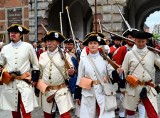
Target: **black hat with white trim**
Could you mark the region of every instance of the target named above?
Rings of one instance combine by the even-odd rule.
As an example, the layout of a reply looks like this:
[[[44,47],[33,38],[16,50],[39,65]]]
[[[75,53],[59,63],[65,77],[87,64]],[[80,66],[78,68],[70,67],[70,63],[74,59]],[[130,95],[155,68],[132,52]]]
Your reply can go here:
[[[135,31],[134,34],[134,38],[143,39],[147,39],[153,37],[153,34],[147,32],[141,31]]]
[[[61,43],[62,42],[66,39],[62,34],[56,31],[49,31],[51,32],[47,32],[43,39],[44,43],[45,42],[48,40],[55,40]]]
[[[96,32],[90,32],[92,33],[88,33],[85,37],[85,39],[89,37],[91,34],[97,34],[102,38],[104,38],[106,36],[100,32],[94,33]]]
[[[91,41],[96,41],[101,45],[106,45],[106,44],[103,38],[101,36],[100,37],[98,33],[93,33],[89,35],[88,35],[86,39],[84,40],[83,45],[89,46],[88,45],[88,43]]]
[[[140,31],[138,29],[132,28],[133,29],[128,29],[122,34],[125,38],[126,37],[129,35],[133,36],[134,38],[134,32],[136,31]]]
[[[69,38],[65,40],[64,43],[74,43],[74,40],[71,38]]]
[[[29,29],[19,24],[13,24],[7,28],[7,30],[9,33],[12,32],[19,32],[21,34],[28,34],[29,33]]]

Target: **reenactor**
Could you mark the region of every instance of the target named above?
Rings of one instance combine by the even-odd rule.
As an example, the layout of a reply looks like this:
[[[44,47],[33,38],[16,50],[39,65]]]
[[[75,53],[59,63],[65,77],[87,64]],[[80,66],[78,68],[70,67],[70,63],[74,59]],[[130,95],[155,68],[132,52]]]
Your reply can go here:
[[[42,93],[41,97],[42,101],[42,108],[44,112],[44,117],[47,118],[52,118],[52,114],[55,113],[56,109],[55,106],[57,105],[59,113],[61,118],[71,118],[70,111],[70,110],[74,108],[73,100],[70,92],[67,86],[68,76],[73,76],[74,74],[74,66],[68,53],[64,53],[60,47],[59,48],[61,41],[62,43],[65,39],[65,37],[61,34],[58,32],[54,31],[50,31],[49,33],[48,31],[43,39],[46,44],[47,48],[47,51],[42,53],[40,56],[39,60],[40,70],[41,71],[40,78],[38,82],[37,87]]]
[[[12,112],[12,114],[13,118],[21,118],[21,115],[20,110],[21,110],[23,118],[31,118],[31,111],[33,111],[35,107],[39,107],[34,93],[34,89],[32,85],[35,85],[39,78],[39,69],[38,60],[35,52],[32,45],[28,43],[21,40],[23,36],[23,34],[25,34],[29,33],[29,30],[25,27],[21,25],[17,24],[12,24],[7,30],[9,34],[10,40],[11,42],[3,47],[1,51],[0,60],[0,65],[5,69],[2,73],[3,88],[0,100],[0,109],[13,111]],[[32,65],[32,71],[31,68],[31,63]]]
[[[151,118],[158,118],[158,110],[157,101],[156,97],[157,93],[154,87],[154,82],[155,69],[154,65],[158,65],[156,66],[160,67],[160,59],[159,55],[149,50],[148,49],[146,43],[147,43],[147,39],[152,37],[153,35],[150,33],[145,32],[141,31],[135,31],[134,37],[135,39],[135,44],[132,49],[131,51],[127,52],[127,53],[122,64],[122,67],[124,70],[125,75],[127,83],[126,88],[126,90],[124,98],[124,107],[126,110],[127,118],[135,118],[135,112],[139,103],[142,103],[144,106],[148,117]],[[132,81],[133,83],[130,82]]]

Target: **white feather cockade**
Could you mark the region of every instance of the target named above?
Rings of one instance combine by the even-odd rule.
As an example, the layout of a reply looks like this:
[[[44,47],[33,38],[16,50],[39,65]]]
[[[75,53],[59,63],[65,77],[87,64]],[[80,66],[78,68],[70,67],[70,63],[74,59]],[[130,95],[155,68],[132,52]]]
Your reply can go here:
[[[59,36],[59,34],[57,33],[55,33],[55,38],[58,38]]]
[[[99,36],[97,36],[98,43],[99,42],[101,41],[101,37]]]
[[[23,30],[24,29],[20,26],[18,26],[18,29],[21,33]]]

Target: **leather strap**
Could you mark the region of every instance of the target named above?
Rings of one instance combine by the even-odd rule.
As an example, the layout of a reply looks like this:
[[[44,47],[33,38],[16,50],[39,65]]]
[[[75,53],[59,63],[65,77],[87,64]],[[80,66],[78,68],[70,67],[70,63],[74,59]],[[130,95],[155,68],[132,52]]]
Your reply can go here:
[[[152,79],[152,77],[150,73],[146,67],[141,63],[142,59],[143,59],[145,59],[143,58],[147,55],[149,51],[144,55],[144,57],[142,57],[142,58],[140,61],[139,60],[138,55],[133,51],[134,54],[137,59],[144,69],[145,69]]]
[[[134,51],[132,50],[133,53],[139,62],[138,63],[134,69],[132,70],[130,74],[132,75],[134,71],[137,67],[140,63],[141,65],[141,62],[145,57],[148,53],[149,51],[139,60],[136,55]]]
[[[49,86],[48,85],[47,90],[59,90],[59,89],[67,87],[67,86],[64,82],[63,84],[55,86]]]
[[[48,53],[47,53],[50,60],[53,64],[58,70],[63,77],[65,81],[66,80],[65,77],[60,69],[55,63],[51,57],[50,57]],[[67,74],[66,73],[66,75],[67,75]]]

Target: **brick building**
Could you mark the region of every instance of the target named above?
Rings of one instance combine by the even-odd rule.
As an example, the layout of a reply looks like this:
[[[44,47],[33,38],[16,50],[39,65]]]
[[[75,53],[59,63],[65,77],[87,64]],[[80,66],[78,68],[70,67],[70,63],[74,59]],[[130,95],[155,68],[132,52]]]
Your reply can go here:
[[[6,30],[8,27],[9,26],[13,23],[19,23],[27,27],[28,29],[29,27],[29,19],[28,4],[28,0],[0,0],[0,41],[2,41],[8,43],[9,41],[8,34]],[[24,35],[23,40],[25,41],[29,41],[29,35]]]

